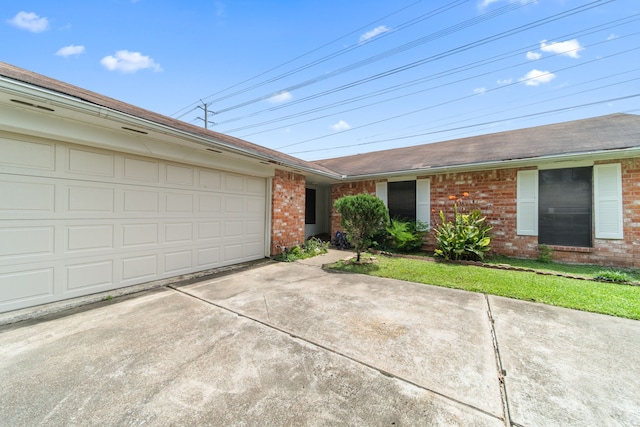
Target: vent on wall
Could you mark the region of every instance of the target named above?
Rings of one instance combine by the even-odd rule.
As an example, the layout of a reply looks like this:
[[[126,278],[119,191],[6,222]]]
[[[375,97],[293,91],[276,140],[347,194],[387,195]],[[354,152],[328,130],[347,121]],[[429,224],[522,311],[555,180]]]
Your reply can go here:
[[[30,102],[15,99],[11,99],[11,103],[12,102],[22,105],[40,109],[52,112],[56,111],[55,110],[49,107],[34,104]]]
[[[125,130],[141,134],[148,134],[148,132],[135,129],[123,126],[122,129]]]

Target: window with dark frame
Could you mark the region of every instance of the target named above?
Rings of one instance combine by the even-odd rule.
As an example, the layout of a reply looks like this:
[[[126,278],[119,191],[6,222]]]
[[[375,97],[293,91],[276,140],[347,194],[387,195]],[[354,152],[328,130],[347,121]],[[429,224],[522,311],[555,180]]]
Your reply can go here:
[[[390,219],[397,219],[403,221],[416,221],[416,180],[411,181],[389,182],[388,187],[387,201],[389,212]]]
[[[539,244],[556,245],[579,247],[592,247],[592,187],[592,167],[587,167],[540,170],[539,175],[538,227],[539,231],[538,240]]]
[[[305,224],[316,224],[316,190],[314,189],[306,188],[305,201]]]

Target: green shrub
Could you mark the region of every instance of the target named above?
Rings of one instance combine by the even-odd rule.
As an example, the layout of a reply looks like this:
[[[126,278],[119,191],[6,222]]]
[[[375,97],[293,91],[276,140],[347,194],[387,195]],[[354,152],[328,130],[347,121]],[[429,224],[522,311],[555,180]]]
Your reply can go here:
[[[334,207],[341,216],[340,224],[343,228],[347,235],[349,242],[353,245],[357,255],[357,260],[359,263],[361,253],[369,248],[372,243],[373,236],[388,225],[389,221],[388,210],[380,198],[367,194],[358,194],[340,198],[334,202]]]
[[[434,229],[436,237],[436,244],[435,255],[443,258],[447,260],[482,260],[485,254],[490,248],[490,244],[491,240],[489,234],[491,228],[485,222],[486,218],[483,217],[480,210],[474,210],[467,214],[458,212],[457,204],[454,204],[454,209],[453,220],[448,220],[442,211],[440,211],[440,222]]]
[[[422,222],[404,221],[394,219],[386,229],[391,239],[391,247],[401,252],[415,252],[419,251],[423,244],[423,239],[427,232],[427,228]]]

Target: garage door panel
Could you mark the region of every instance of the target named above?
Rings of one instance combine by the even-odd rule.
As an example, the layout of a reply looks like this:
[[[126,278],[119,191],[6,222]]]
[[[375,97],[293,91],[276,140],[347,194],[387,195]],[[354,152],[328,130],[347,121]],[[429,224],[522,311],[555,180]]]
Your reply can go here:
[[[98,212],[103,214],[107,213],[110,214],[115,212],[115,190],[112,188],[98,187],[94,185],[84,185],[86,186],[67,187],[67,199],[66,208],[68,212],[77,214],[84,213],[88,213],[93,214]]]
[[[54,251],[54,241],[55,231],[54,227],[40,227],[36,226],[33,227],[0,228],[0,258],[10,258],[40,255],[52,255]]]
[[[146,255],[144,256],[138,256],[122,259],[122,279],[124,283],[135,279],[152,278],[158,274],[158,255]]]
[[[223,173],[199,169],[198,174],[198,186],[206,188],[212,190],[221,190],[222,174]]]
[[[261,238],[264,233],[264,225],[263,221],[257,220],[252,221],[250,220],[245,222],[245,236],[256,238],[255,237]]]
[[[264,180],[250,177],[247,178],[247,193],[255,195],[264,196],[266,191]]]
[[[193,241],[193,223],[189,222],[185,222],[183,223],[169,223],[165,224],[165,242],[171,243]]]
[[[246,198],[246,212],[253,216],[262,218],[264,216],[265,210],[264,198]]]
[[[131,247],[136,247],[148,245],[155,245],[159,242],[158,227],[158,223],[144,223],[140,224],[125,224],[122,228],[122,244],[124,248]]]
[[[245,181],[244,177],[236,175],[228,174],[224,174],[224,188],[223,186],[224,191],[235,193],[240,192],[245,192]]]
[[[107,153],[100,151],[76,148],[69,148],[68,154],[67,172],[75,175],[92,177],[96,176],[114,178],[115,176],[115,155],[112,153]]]
[[[168,213],[181,213],[181,214],[193,212],[193,203],[194,195],[187,193],[167,193],[165,196],[166,199],[165,210]]]
[[[199,195],[198,213],[207,214],[213,214],[222,212],[222,197],[219,195]]]
[[[197,267],[202,268],[212,268],[221,265],[221,260],[220,256],[221,252],[221,248],[218,246],[213,247],[203,248],[197,249]]]
[[[168,184],[180,185],[188,187],[192,187],[194,183],[194,169],[195,168],[181,165],[167,164],[165,172],[165,182]]]
[[[243,259],[244,253],[244,245],[241,243],[234,243],[230,244],[225,244],[223,247],[223,262],[237,262]]]
[[[255,258],[261,257],[261,256],[264,252],[264,242],[257,240],[258,241],[248,242],[245,245],[245,252],[247,256],[252,257],[257,257]]]
[[[38,181],[26,178],[19,181],[12,179],[7,179],[0,181],[0,212],[10,215],[15,214],[36,212],[39,213],[49,213],[54,212],[55,206],[55,185],[41,182],[24,182],[27,181]]]
[[[158,191],[124,190],[123,211],[125,213],[142,213],[146,214],[151,213],[159,213],[159,195]]]
[[[213,239],[221,237],[221,224],[219,221],[211,222],[203,222],[198,224],[198,240],[204,240]]]
[[[91,290],[98,292],[95,288],[113,287],[114,281],[114,274],[113,261],[109,259],[104,261],[89,262],[72,265],[66,267],[65,276],[65,292],[83,290]]]
[[[34,142],[5,138],[0,138],[0,143],[2,147],[2,156],[0,156],[0,165],[15,167],[22,169],[26,168],[38,170],[53,171],[55,167],[55,144],[43,142]]]
[[[18,141],[6,144],[12,154],[0,157],[0,312],[51,302],[260,258],[265,255],[266,179],[64,143],[34,143]]]
[[[159,161],[148,159],[125,157],[124,162],[123,175],[124,181],[145,181],[159,183],[160,181],[160,165]]]
[[[192,250],[182,250],[184,251],[171,252],[164,254],[164,273],[178,274],[182,271],[187,271],[191,269],[193,260],[192,254]]]
[[[0,269],[0,307],[7,308],[8,310],[18,308],[31,301],[37,300],[45,302],[51,299],[54,294],[54,267],[35,267],[23,266],[21,269],[16,270],[6,269]]]
[[[82,251],[104,249],[114,249],[115,245],[114,236],[114,225],[110,224],[93,224],[89,225],[78,225],[66,226],[66,252]]]
[[[224,231],[223,235],[225,238],[234,237],[238,238],[243,237],[244,225],[242,221],[232,221],[228,220],[223,222],[223,227]]]

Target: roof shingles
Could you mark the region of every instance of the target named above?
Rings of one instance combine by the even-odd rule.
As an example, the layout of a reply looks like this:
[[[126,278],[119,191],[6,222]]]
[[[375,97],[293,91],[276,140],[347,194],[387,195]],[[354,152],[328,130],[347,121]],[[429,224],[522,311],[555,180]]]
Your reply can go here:
[[[640,147],[640,116],[619,113],[604,116],[535,127],[408,147],[315,161],[315,163],[347,176],[374,175],[423,169],[472,165],[504,161],[556,156]]]
[[[640,116],[621,113],[598,117],[440,142],[308,162],[286,154],[234,137],[209,130],[147,110],[8,64],[0,62],[0,76],[70,96],[86,102],[120,112],[199,137],[268,159],[334,177],[368,176],[434,168],[480,165],[485,163],[604,151],[636,147],[640,148]]]

